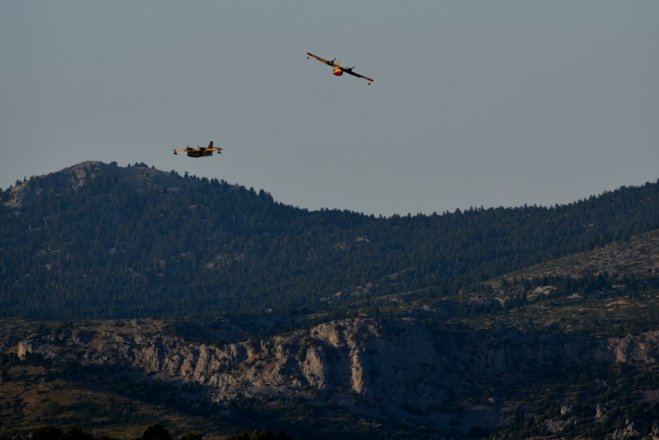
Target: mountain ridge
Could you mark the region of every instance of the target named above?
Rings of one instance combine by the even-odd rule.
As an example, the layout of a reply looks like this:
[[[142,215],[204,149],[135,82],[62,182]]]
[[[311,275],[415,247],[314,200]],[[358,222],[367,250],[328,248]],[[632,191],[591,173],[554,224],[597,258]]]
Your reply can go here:
[[[166,171],[160,170],[143,162],[137,162],[123,167],[114,162],[108,163],[96,160],[87,160],[64,168],[60,170],[19,180],[4,190],[0,188],[0,192],[9,193],[10,197],[4,196],[3,204],[9,208],[21,208],[20,203],[14,199],[18,193],[35,189],[34,183],[50,182],[57,189],[63,189],[63,182],[69,181],[69,189],[74,189],[103,173],[116,173],[117,177],[138,182],[153,179],[163,185],[167,183],[171,184],[173,179],[189,179],[193,182],[207,183],[213,181],[225,183],[236,188],[247,189],[247,187],[237,183],[229,184],[222,179],[190,176],[187,171],[182,175],[176,170]],[[614,189],[605,189],[598,193],[568,202],[544,205],[535,203],[531,201],[517,206],[507,206],[471,207],[467,209],[456,208],[452,210],[443,211],[442,214],[449,214],[459,211],[471,211],[475,209],[513,209],[527,207],[541,208],[564,207],[584,202],[593,198],[597,198],[620,190],[638,188],[648,185],[659,184],[659,178],[654,182],[649,181],[638,185],[623,185]],[[387,216],[369,214],[337,208],[336,209],[324,208],[313,210],[285,204],[281,202],[275,202],[289,207],[311,212],[322,211],[329,211],[350,212],[368,217],[385,217],[383,218],[418,216],[435,216],[437,212],[430,214],[419,213],[414,215],[410,213],[397,213]],[[249,192],[265,193],[271,198],[270,194],[263,189],[256,191],[250,187]]]
[[[0,309],[4,316],[48,317],[52,318],[173,316],[244,312],[248,313],[309,311],[340,307],[356,296],[367,298],[409,291],[423,291],[426,296],[449,294],[487,279],[550,259],[620,240],[659,227],[659,183],[648,183],[639,187],[626,187],[565,206],[475,209],[442,214],[382,218],[338,210],[309,211],[275,202],[270,194],[222,181],[159,171],[140,163],[126,168],[98,162],[85,162],[50,175],[32,178],[1,193],[3,225],[0,235],[3,269],[0,278]]]
[[[0,277],[0,417],[0,437],[22,437],[38,423],[71,426],[115,437],[133,438],[157,421],[176,434],[198,431],[214,439],[243,430],[282,429],[297,438],[559,438],[652,439],[658,431],[659,330],[655,322],[659,305],[659,236],[659,184],[619,189],[566,206],[480,209],[436,215],[382,218],[341,211],[308,211],[275,203],[270,195],[223,182],[159,171],[142,164],[126,168],[85,163],[55,175],[26,181],[1,194]]]

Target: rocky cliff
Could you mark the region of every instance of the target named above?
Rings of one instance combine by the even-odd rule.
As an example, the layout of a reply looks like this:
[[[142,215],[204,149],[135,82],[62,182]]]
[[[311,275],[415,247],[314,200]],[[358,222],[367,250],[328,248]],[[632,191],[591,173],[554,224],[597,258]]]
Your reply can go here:
[[[487,391],[489,407],[473,406],[482,412],[476,416],[479,426],[497,426],[506,412],[506,402],[522,381],[537,380],[541,382],[550,376],[582,371],[597,365],[601,368],[623,365],[635,368],[656,370],[659,360],[659,330],[632,336],[596,339],[555,335],[530,335],[510,330],[484,333],[464,330],[437,329],[414,320],[344,319],[261,339],[251,338],[231,343],[215,344],[188,341],[182,337],[167,334],[166,325],[160,321],[105,321],[61,329],[22,339],[11,347],[21,359],[38,358],[53,363],[122,368],[168,381],[199,384],[210,390],[216,403],[228,404],[237,399],[251,398],[258,401],[283,400],[293,397],[322,401],[333,401],[357,411],[366,408],[405,420],[422,418],[428,423],[446,424],[437,413],[442,405]]]

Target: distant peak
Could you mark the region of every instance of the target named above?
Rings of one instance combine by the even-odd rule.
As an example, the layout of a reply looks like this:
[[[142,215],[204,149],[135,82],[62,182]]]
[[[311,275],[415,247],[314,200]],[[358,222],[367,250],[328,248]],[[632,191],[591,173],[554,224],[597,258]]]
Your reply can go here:
[[[1,203],[7,208],[14,210],[21,210],[31,205],[40,194],[55,194],[82,189],[98,178],[110,176],[112,181],[123,183],[138,191],[143,188],[146,181],[151,186],[174,187],[178,185],[177,180],[183,178],[174,172],[167,172],[159,170],[142,162],[119,167],[116,162],[106,163],[99,161],[84,161],[45,175],[34,176],[26,180],[18,182],[5,193]]]
[[[98,161],[86,161],[46,175],[35,176],[25,181],[17,183],[8,189],[9,196],[3,203],[4,206],[11,209],[21,209],[30,205],[36,198],[39,194],[73,190],[83,187],[100,174],[102,168],[111,166]]]

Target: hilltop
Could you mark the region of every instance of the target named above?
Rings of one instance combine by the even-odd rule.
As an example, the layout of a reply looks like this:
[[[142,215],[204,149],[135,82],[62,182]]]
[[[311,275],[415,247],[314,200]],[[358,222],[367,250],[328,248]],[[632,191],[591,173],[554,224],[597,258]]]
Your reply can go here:
[[[624,239],[659,227],[659,183],[649,183],[640,187],[625,187],[567,205],[550,207],[488,208],[429,215],[378,217],[337,210],[310,211],[280,204],[264,191],[256,191],[222,181],[156,170],[143,164],[125,167],[97,162],[85,162],[45,176],[34,177],[9,188],[0,195],[2,226],[0,244],[3,271],[0,275],[0,314],[39,318],[129,318],[151,316],[205,316],[218,313],[293,313],[348,309],[355,300],[367,300],[413,291],[424,297],[450,295],[475,286],[491,278],[552,259]]]

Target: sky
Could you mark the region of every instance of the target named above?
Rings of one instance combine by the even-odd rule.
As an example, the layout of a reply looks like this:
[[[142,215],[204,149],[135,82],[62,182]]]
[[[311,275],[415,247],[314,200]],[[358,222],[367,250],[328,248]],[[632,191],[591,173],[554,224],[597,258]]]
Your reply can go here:
[[[270,192],[277,201],[307,209],[335,208],[379,215],[430,213],[477,207],[563,204],[614,189],[659,179],[659,3],[655,0],[413,0],[248,0],[234,1],[110,0],[0,0],[0,188],[6,189],[22,178],[50,173],[89,159],[126,165],[141,162],[159,169],[218,179]],[[307,50],[326,58],[338,57],[341,63],[375,79],[374,85],[350,76],[333,77],[330,68],[305,57]],[[225,150],[222,155],[198,159],[172,155],[172,147],[207,144],[211,139]]]

